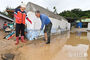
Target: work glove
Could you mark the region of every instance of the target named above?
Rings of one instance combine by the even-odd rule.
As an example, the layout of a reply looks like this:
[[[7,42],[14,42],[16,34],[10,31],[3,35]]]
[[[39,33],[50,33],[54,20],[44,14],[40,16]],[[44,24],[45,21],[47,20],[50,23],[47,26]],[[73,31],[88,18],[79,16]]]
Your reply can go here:
[[[27,19],[32,25],[32,21],[28,18]]]

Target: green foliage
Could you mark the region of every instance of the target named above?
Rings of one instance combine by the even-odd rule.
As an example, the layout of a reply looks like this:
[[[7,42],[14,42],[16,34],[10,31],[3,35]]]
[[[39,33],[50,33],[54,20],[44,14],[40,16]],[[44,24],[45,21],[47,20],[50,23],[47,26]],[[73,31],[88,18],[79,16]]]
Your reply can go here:
[[[79,19],[86,18],[90,18],[90,10],[86,11],[82,11],[81,9],[74,9],[70,11],[64,11],[59,14],[60,15],[66,18],[69,17],[70,18],[74,18],[72,19],[76,18]]]
[[[8,7],[4,10],[6,11],[0,12],[0,14],[2,14],[12,19],[14,18],[12,17],[14,17],[12,12],[7,12],[7,10],[12,10],[14,8],[10,8]]]
[[[7,7],[6,9],[7,13],[9,13],[7,15],[8,17],[13,19],[14,17],[14,12],[8,11],[7,10],[13,10],[14,8]]]

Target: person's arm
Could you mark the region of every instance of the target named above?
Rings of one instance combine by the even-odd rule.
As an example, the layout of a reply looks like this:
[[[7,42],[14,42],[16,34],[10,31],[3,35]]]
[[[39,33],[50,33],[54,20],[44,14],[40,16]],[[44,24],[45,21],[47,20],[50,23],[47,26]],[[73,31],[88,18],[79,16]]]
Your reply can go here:
[[[42,22],[41,29],[39,30],[43,30],[44,24],[44,22]]]
[[[14,17],[19,20],[19,16],[18,18],[17,14],[14,14]]]
[[[32,24],[32,21],[27,17],[26,19]]]
[[[26,14],[26,18],[32,25],[32,22],[27,16]]]
[[[17,16],[18,9],[16,9],[14,13],[14,17],[19,20],[21,19]]]
[[[41,21],[42,22],[41,29],[39,30],[43,30],[43,28],[45,24],[44,25],[45,19],[46,18],[42,18]]]

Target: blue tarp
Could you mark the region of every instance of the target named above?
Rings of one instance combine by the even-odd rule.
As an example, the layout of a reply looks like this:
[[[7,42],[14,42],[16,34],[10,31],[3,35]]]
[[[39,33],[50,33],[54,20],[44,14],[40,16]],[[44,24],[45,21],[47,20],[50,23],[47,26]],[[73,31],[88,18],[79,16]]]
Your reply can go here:
[[[27,30],[27,32],[26,36],[28,40],[33,40],[38,38],[39,36],[44,35],[43,31],[31,30]]]
[[[27,30],[27,32],[26,36],[28,40],[32,40],[36,39],[40,36],[43,36],[44,34],[43,29],[42,31],[38,30]],[[56,29],[52,29],[51,32],[52,33],[61,32],[59,30],[57,31]]]
[[[78,22],[77,25],[77,29],[78,27],[82,28],[82,22]]]
[[[11,23],[7,25],[11,28],[9,29],[14,29],[14,25],[15,24]]]

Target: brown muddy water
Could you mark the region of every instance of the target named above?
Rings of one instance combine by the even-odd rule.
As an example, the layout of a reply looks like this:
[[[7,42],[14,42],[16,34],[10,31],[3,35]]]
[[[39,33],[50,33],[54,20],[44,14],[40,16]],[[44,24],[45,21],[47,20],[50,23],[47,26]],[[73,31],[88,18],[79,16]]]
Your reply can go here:
[[[18,49],[19,54],[20,53],[16,58],[16,60],[90,60],[90,32],[78,32],[74,33],[74,32],[69,33],[71,32],[66,32],[66,33],[55,36],[53,36],[51,40],[51,44],[50,45],[46,45],[44,41],[41,41],[30,44],[27,45]]]

